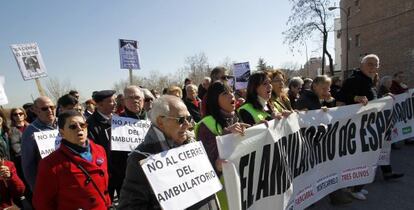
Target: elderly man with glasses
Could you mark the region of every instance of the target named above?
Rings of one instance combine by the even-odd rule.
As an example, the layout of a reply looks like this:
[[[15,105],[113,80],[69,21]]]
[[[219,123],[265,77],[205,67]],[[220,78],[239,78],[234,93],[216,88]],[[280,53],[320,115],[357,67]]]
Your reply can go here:
[[[152,123],[143,143],[138,146],[131,154],[128,159],[125,179],[122,188],[119,209],[151,209],[161,209],[160,205],[147,179],[139,162],[152,154],[156,154],[194,141],[189,134],[189,129],[191,125],[192,118],[185,105],[180,98],[169,95],[164,95],[154,101],[152,110],[149,115]],[[213,195],[188,208],[191,209],[204,209],[208,210],[219,209],[214,195]]]
[[[119,116],[124,117],[136,119],[143,120],[147,119],[146,111],[143,109],[144,105],[144,94],[141,88],[134,85],[126,87],[123,91],[124,98],[123,100],[124,106],[125,104],[124,111]],[[130,152],[124,151],[111,151],[111,156],[112,166],[110,169],[111,177],[110,181],[114,188],[117,193],[119,199],[121,197],[120,192],[125,175],[125,171],[127,166],[127,159]]]
[[[55,105],[49,98],[45,96],[41,96],[34,101],[33,110],[36,115],[37,115],[37,119],[30,124],[25,130],[22,136],[22,143],[21,147],[22,157],[22,165],[24,177],[32,191],[34,187],[37,173],[38,164],[41,159],[40,153],[34,138],[34,133],[36,132],[52,130],[56,129],[55,119],[56,121],[55,112]]]

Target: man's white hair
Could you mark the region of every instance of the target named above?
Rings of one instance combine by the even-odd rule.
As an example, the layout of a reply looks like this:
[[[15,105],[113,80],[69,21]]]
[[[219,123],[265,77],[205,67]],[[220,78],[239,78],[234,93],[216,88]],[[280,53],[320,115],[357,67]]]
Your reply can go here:
[[[206,81],[211,82],[211,78],[209,77],[204,77],[203,81]]]
[[[153,103],[152,108],[149,112],[149,117],[152,123],[152,124],[157,125],[157,118],[160,116],[167,116],[169,115],[171,106],[175,106],[180,103],[183,103],[181,99],[175,96],[169,95],[162,95],[162,96],[156,99]]]
[[[139,94],[140,97],[143,98],[144,98],[144,94],[141,88],[137,86],[133,85],[132,85],[125,87],[123,91],[124,97],[126,97],[127,93],[130,92],[135,91],[133,90],[138,90]]]
[[[376,59],[378,64],[378,66],[380,61],[378,56],[374,54],[369,54],[365,56],[364,56],[361,61],[361,64],[363,64],[367,62],[369,58],[370,59]]]
[[[291,88],[293,85],[293,87],[297,87],[303,85],[304,82],[303,81],[300,77],[292,77],[289,81],[288,87]]]

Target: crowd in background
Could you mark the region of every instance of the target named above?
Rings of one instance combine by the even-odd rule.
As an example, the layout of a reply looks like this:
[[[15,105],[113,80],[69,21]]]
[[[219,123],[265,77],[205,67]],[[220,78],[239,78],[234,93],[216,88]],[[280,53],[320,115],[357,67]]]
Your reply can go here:
[[[197,140],[203,143],[210,161],[217,174],[221,177],[223,161],[219,157],[215,140],[217,136],[233,133],[244,134],[246,128],[275,119],[287,117],[293,112],[298,111],[322,109],[326,111],[331,107],[361,103],[365,105],[372,100],[394,94],[405,93],[408,89],[404,82],[404,72],[399,72],[379,78],[379,58],[371,53],[362,59],[360,69],[344,81],[339,77],[320,75],[313,78],[287,77],[281,70],[255,71],[249,78],[246,89],[237,90],[227,81],[233,78],[225,67],[216,67],[199,85],[193,84],[191,79],[185,79],[183,87],[176,86],[166,87],[160,92],[133,85],[126,87],[121,94],[111,90],[94,91],[91,98],[81,103],[78,91],[72,91],[60,97],[56,103],[46,96],[42,96],[30,103],[11,109],[9,116],[5,116],[5,112],[0,109],[0,209],[16,205],[28,209],[32,206],[36,209],[106,209],[110,208],[127,209],[157,209],[161,208],[138,162],[151,154],[155,154]],[[111,117],[115,114],[124,117],[150,120],[152,124],[143,143],[132,152],[111,151]],[[42,160],[33,135],[40,131],[57,130],[62,138],[60,148]],[[355,186],[349,189],[340,189],[329,195],[332,205],[339,205],[352,202],[352,199],[367,200],[368,191],[362,186]],[[190,209],[226,209],[226,198],[224,190],[193,205]],[[381,167],[384,180],[391,180],[400,178],[405,174],[393,172],[391,165]],[[412,141],[406,140],[404,144],[411,145]],[[393,145],[393,150],[400,147]]]

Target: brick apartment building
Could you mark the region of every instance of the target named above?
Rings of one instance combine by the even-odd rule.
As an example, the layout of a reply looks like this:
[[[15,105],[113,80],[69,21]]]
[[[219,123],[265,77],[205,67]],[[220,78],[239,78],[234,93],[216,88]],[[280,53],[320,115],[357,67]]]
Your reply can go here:
[[[347,18],[345,12],[341,11],[341,29],[340,33],[342,50],[341,57],[341,69],[345,69],[346,62],[345,58],[346,48],[345,46],[346,42],[346,21],[348,18],[348,35],[349,33],[348,52],[348,69],[354,69],[359,67],[360,60],[364,55],[372,53],[377,54],[380,58],[380,76],[391,75],[398,71],[404,71],[406,75],[406,81],[410,87],[414,87],[414,0],[341,0],[340,5],[348,14]],[[345,71],[344,75],[346,78],[350,71]]]

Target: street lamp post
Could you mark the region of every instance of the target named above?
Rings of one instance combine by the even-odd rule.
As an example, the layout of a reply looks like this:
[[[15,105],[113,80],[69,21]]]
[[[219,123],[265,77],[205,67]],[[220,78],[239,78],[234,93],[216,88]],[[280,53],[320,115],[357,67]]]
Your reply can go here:
[[[346,38],[345,36],[346,41],[345,46],[346,44],[345,62],[346,60],[345,64],[345,68],[344,75],[346,70],[347,71],[349,70],[348,67],[348,51],[349,53],[348,45],[349,39],[348,35],[349,37],[348,31],[349,33],[348,28],[348,13],[344,8],[340,7],[329,7],[328,10],[331,11],[336,9],[340,9],[345,15],[346,19],[346,26],[345,30],[346,28],[345,34],[346,32]],[[344,78],[345,80],[345,77]]]

